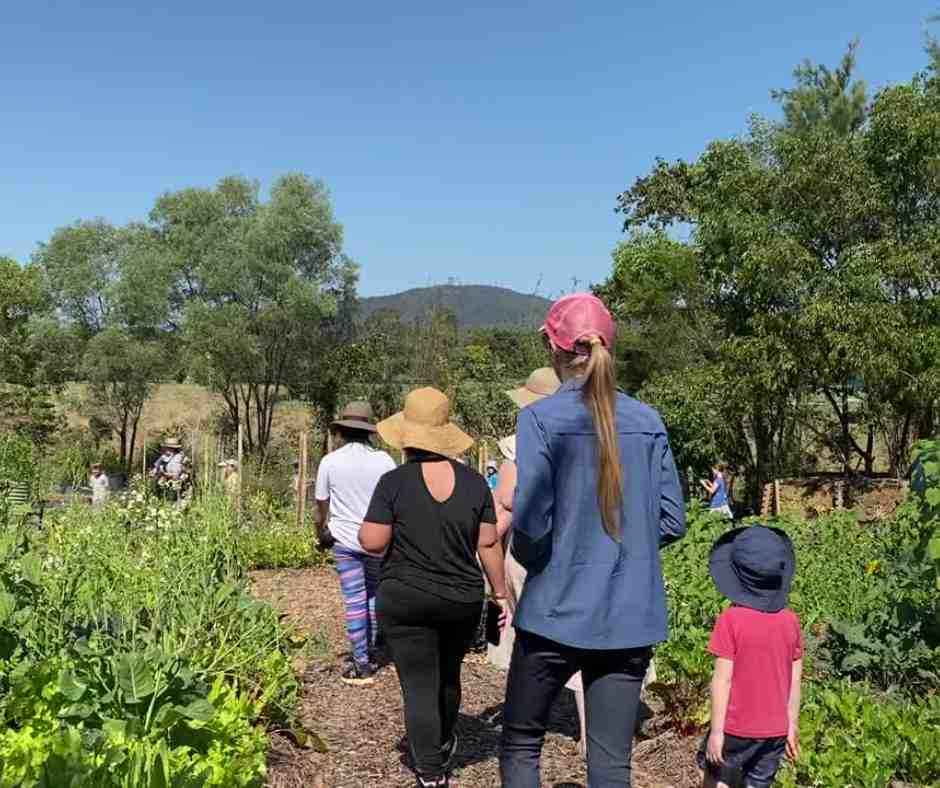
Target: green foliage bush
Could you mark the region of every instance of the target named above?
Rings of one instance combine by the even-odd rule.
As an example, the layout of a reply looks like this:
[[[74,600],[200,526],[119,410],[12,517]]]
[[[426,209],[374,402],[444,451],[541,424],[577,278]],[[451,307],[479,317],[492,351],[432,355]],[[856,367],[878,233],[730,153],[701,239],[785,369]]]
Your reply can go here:
[[[196,502],[185,514],[137,489],[126,502],[97,511],[75,506],[48,518],[43,531],[11,529],[0,535],[0,737],[0,786],[220,786],[261,785],[265,771],[266,738],[261,722],[291,724],[299,688],[291,665],[292,634],[281,627],[275,610],[251,598],[237,540],[238,527],[226,500],[211,498]]]
[[[884,788],[896,780],[921,786],[936,786],[940,777],[940,696],[935,695],[915,704],[894,698],[877,696],[869,689],[845,682],[824,686],[810,685],[805,695],[801,713],[802,757],[781,775],[781,784],[787,788],[794,786],[817,786],[821,788]]]
[[[318,549],[313,522],[313,515],[309,512],[304,525],[297,525],[296,510],[291,506],[285,506],[277,497],[259,489],[245,501],[245,516],[243,525],[237,534],[237,545],[240,559],[245,567],[252,569],[301,568],[322,565],[329,557]]]

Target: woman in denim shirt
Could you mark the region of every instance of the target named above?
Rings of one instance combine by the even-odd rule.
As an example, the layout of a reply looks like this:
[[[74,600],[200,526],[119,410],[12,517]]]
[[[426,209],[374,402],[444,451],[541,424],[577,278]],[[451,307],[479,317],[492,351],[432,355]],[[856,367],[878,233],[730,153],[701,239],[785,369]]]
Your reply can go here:
[[[612,353],[616,325],[604,305],[591,294],[574,294],[553,304],[542,329],[562,386],[557,393],[520,411],[517,432],[518,478],[513,511],[513,555],[529,572],[515,615],[516,643],[510,668],[504,716],[501,764],[503,785],[512,788],[538,788],[540,754],[553,700],[575,672],[582,671],[586,702],[588,779],[590,788],[630,786],[630,759],[641,686],[651,655],[651,646],[666,639],[667,617],[659,548],[685,535],[685,516],[681,489],[664,426],[655,410],[617,391]]]

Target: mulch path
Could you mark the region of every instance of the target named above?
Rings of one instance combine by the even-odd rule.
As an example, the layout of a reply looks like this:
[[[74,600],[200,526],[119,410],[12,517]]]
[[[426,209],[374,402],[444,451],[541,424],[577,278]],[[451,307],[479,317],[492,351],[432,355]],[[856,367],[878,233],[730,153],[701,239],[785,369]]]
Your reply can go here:
[[[314,733],[311,746],[300,748],[288,736],[272,733],[268,783],[271,788],[389,788],[413,786],[414,779],[399,749],[405,735],[400,692],[394,667],[384,667],[371,687],[349,687],[340,681],[339,672],[347,651],[341,598],[335,572],[330,568],[254,572],[251,577],[256,595],[272,603],[308,637],[325,646],[329,656],[297,665],[302,675],[302,697],[298,716],[304,729]],[[499,785],[497,757],[505,674],[487,663],[483,655],[469,654],[464,664],[463,694],[454,784],[460,788],[493,788]],[[691,788],[701,783],[693,759],[696,742],[667,732],[636,743],[633,785],[637,788]],[[575,738],[579,729],[573,695],[566,691],[556,704],[542,756],[542,784],[556,788],[584,788],[587,774]],[[654,719],[648,730],[657,728]]]

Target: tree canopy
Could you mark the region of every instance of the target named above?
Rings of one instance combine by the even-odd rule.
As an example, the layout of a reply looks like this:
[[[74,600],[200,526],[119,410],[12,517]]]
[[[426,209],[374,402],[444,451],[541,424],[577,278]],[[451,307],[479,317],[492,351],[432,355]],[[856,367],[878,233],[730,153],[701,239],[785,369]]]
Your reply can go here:
[[[867,103],[864,84],[854,80],[854,44],[834,72],[807,62],[796,70],[794,88],[774,93],[785,109],[782,124],[755,117],[745,138],[713,141],[696,161],[659,162],[617,198],[628,238],[615,250],[612,277],[600,288],[626,325],[627,385],[659,405],[680,436],[681,461],[702,470],[709,454],[749,470],[755,495],[761,481],[805,466],[796,433],[812,438],[848,472],[856,467],[872,472],[876,437],[886,443],[892,472],[904,472],[912,440],[935,429],[940,353],[940,223],[940,88],[934,76],[918,75],[910,83],[883,88]],[[684,227],[684,240],[671,230]]]

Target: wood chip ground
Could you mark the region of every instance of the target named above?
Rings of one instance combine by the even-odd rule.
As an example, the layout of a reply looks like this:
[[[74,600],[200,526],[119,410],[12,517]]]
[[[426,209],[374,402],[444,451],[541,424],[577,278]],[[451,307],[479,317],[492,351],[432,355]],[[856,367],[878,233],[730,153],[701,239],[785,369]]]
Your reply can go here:
[[[401,751],[404,735],[400,692],[394,667],[384,667],[373,686],[353,688],[340,682],[339,671],[347,652],[342,606],[336,574],[331,568],[255,572],[252,577],[255,594],[273,604],[308,637],[316,655],[297,665],[302,677],[300,720],[305,729],[315,733],[307,747],[298,747],[289,735],[274,733],[271,738],[268,785],[272,788],[396,788],[414,785],[414,779],[406,765]],[[472,654],[466,658],[463,674],[463,697],[454,785],[460,788],[498,788],[497,754],[506,675],[487,663],[482,655]],[[667,732],[636,742],[634,762],[634,788],[689,788],[701,784],[693,762],[696,742]],[[575,737],[578,729],[573,695],[566,691],[556,705],[542,757],[543,786],[576,788],[586,786],[586,773]],[[656,720],[647,729],[656,730]]]

